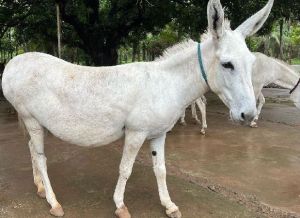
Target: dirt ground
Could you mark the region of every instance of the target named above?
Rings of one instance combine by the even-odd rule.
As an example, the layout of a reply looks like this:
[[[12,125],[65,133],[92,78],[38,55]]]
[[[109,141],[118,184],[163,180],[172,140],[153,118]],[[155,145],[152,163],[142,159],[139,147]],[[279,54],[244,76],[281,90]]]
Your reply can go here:
[[[259,122],[259,128],[254,129],[244,126],[233,124],[228,120],[228,111],[216,97],[211,94],[208,95],[208,128],[206,137],[200,134],[200,128],[191,120],[189,111],[187,118],[188,126],[177,125],[167,136],[166,155],[169,190],[173,200],[179,206],[184,218],[217,217],[300,217],[300,112],[287,100],[288,90],[268,89],[263,91],[267,98],[267,103],[263,109],[262,118]],[[118,166],[121,158],[122,140],[99,148],[82,148],[62,142],[49,134],[46,139],[46,153],[48,160],[48,168],[49,176],[58,199],[64,208],[66,217],[93,217],[108,218],[112,217],[115,209],[112,197],[118,174]],[[24,138],[18,127],[16,116],[8,113],[8,106],[6,102],[0,100],[0,217],[49,217],[49,207],[46,201],[38,198],[33,181],[29,151]],[[133,218],[155,218],[166,217],[159,201],[155,178],[152,170],[148,145],[146,142],[141,151],[126,189],[125,200]]]

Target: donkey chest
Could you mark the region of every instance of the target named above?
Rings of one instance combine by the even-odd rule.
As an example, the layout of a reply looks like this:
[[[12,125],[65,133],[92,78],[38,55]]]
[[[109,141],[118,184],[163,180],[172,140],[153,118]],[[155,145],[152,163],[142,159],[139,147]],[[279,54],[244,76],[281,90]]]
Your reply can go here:
[[[168,104],[166,101],[166,104],[152,103],[154,104],[141,105],[133,110],[130,114],[127,120],[126,125],[127,127],[135,129],[143,129],[149,132],[150,135],[153,135],[168,131],[173,127],[183,112],[183,108],[175,104]]]

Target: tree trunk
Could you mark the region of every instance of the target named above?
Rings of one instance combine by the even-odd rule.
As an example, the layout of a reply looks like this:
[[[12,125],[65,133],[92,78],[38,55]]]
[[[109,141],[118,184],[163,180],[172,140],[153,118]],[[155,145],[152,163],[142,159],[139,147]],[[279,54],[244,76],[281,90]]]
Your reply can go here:
[[[79,66],[79,50],[80,49],[76,48],[76,62]]]
[[[133,42],[132,49],[132,62],[135,62],[136,61],[137,47],[138,47],[136,42]]]
[[[155,57],[154,51],[153,53],[152,51],[151,57],[151,61],[154,61]]]
[[[146,61],[146,46],[144,42],[143,41],[142,48],[142,55],[143,61]]]
[[[114,45],[106,45],[108,46],[101,49],[97,49],[95,46],[92,50],[90,50],[89,54],[91,58],[92,63],[96,66],[110,66],[117,65],[118,60],[118,56],[117,49]]]
[[[283,26],[284,22],[283,17],[280,21],[280,51],[279,55],[280,59],[283,59]]]
[[[125,53],[125,57],[124,58],[126,64],[128,60],[127,53]]]
[[[137,59],[140,63],[141,60],[140,49],[140,44],[141,43],[137,42]]]
[[[119,61],[118,59],[118,64],[122,64],[122,53],[119,49],[118,57]]]
[[[60,4],[56,3],[56,8],[57,24],[57,32],[58,48],[58,57],[61,58],[61,21],[60,12],[59,5]]]

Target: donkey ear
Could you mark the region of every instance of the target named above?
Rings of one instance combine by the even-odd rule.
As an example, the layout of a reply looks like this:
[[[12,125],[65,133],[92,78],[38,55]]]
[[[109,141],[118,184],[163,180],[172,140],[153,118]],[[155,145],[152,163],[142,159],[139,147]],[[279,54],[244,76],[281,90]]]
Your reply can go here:
[[[266,6],[255,14],[249,18],[234,31],[236,31],[241,33],[245,38],[254,34],[261,28],[267,19],[269,15],[273,5],[274,0],[269,0]]]
[[[207,7],[208,24],[208,28],[210,32],[214,37],[216,39],[218,39],[222,37],[224,29],[224,11],[220,2],[220,0],[210,0]]]

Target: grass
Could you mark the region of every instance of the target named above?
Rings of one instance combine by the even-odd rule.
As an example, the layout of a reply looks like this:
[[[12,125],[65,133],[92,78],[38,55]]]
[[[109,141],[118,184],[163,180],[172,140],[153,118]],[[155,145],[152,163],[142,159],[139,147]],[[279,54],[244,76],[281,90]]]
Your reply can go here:
[[[294,65],[300,65],[300,58],[295,58],[291,60],[291,63]]]

